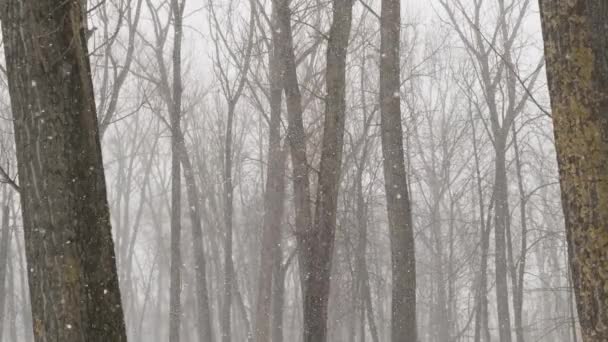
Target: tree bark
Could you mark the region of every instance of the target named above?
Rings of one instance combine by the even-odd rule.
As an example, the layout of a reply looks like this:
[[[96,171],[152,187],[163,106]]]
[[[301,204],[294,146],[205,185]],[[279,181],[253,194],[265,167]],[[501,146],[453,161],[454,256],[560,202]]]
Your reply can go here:
[[[400,0],[383,0],[381,7],[380,90],[381,134],[387,210],[391,242],[392,276],[391,337],[392,341],[417,341],[416,312],[416,276],[415,253],[413,226],[404,157],[400,101],[400,28],[401,23],[400,12]]]
[[[377,329],[373,313],[373,307],[371,299],[371,291],[369,281],[368,267],[366,258],[367,252],[368,226],[368,204],[365,200],[363,190],[363,170],[367,162],[368,146],[366,134],[361,160],[358,166],[356,177],[356,190],[357,202],[356,206],[357,210],[356,216],[357,220],[358,237],[356,253],[357,269],[358,306],[360,311],[361,337],[361,342],[365,341],[365,322],[367,317],[370,332],[373,342],[379,342]],[[365,131],[367,134],[367,127]]]
[[[479,280],[476,298],[475,328],[474,333],[474,342],[486,341],[490,342],[490,335],[488,321],[487,274],[489,243],[491,228],[491,213],[494,202],[493,199],[493,193],[489,205],[486,219],[485,208],[483,197],[482,182],[479,153],[477,142],[475,123],[474,124],[472,113],[472,108],[469,108],[469,116],[472,128],[472,142],[475,165],[476,187],[479,207],[480,241],[480,253],[481,251],[480,263]]]
[[[224,300],[221,320],[222,336],[222,342],[231,342],[231,317],[232,295],[234,267],[232,258],[233,214],[233,194],[232,171],[232,135],[234,116],[234,106],[229,103],[228,118],[226,125],[224,152],[224,170],[223,174],[224,190],[224,224],[225,228],[224,247],[224,279],[223,300]]]
[[[514,125],[511,127],[512,133],[513,141],[518,189],[520,201],[519,205],[521,228],[521,253],[517,267],[513,260],[513,255],[511,255],[511,268],[513,287],[513,299],[514,317],[517,342],[524,342],[523,314],[524,294],[523,288],[527,254],[527,236],[528,230],[527,226],[526,203],[525,189],[524,188],[521,156],[521,153],[517,138],[517,131]]]
[[[283,216],[285,191],[285,165],[284,154],[281,147],[281,110],[282,94],[281,69],[278,47],[279,32],[276,23],[276,8],[273,8],[272,47],[269,59],[270,89],[270,112],[268,152],[268,166],[266,186],[264,197],[264,224],[262,240],[262,247],[260,253],[260,274],[258,282],[258,292],[256,305],[255,328],[255,342],[266,342],[270,340],[271,334],[271,299],[273,283],[272,279],[278,275],[273,272],[275,261],[281,262],[281,221]]]
[[[192,237],[195,271],[197,310],[197,328],[200,342],[211,342],[215,341],[214,336],[207,284],[207,274],[201,219],[200,199],[199,190],[196,184],[194,169],[188,154],[182,132],[180,131],[181,136],[179,140],[181,165],[184,171],[184,177],[186,184],[186,189],[189,205],[189,211],[192,228]]]
[[[507,267],[506,236],[509,218],[508,199],[508,189],[506,167],[506,139],[499,135],[495,134],[495,186],[494,188],[495,194],[494,198],[495,202],[495,246],[496,250],[495,261],[495,265],[496,285],[495,285],[497,305],[498,326],[500,342],[511,342],[511,328],[507,276]]]
[[[600,0],[582,0],[558,1],[540,0],[540,9],[547,66],[547,74],[552,106],[552,111],[563,206],[565,217],[569,259],[583,341],[591,342],[608,340],[608,250],[608,150],[608,37],[605,33],[605,24],[608,20],[608,3]]]
[[[302,252],[309,263],[308,275],[305,279],[304,290],[304,342],[325,342],[327,338],[327,331],[328,303],[330,287],[330,277],[334,246],[336,223],[337,200],[341,171],[346,104],[345,93],[346,60],[352,19],[352,0],[333,0],[333,20],[330,30],[327,50],[325,115],[314,222],[313,228],[304,238],[304,243]]]
[[[310,234],[312,223],[312,215],[310,199],[310,185],[306,147],[306,136],[302,119],[303,110],[296,65],[291,24],[291,12],[289,6],[289,0],[273,0],[273,7],[277,10],[278,33],[278,47],[280,58],[280,62],[284,71],[283,86],[286,99],[286,104],[288,116],[288,128],[287,137],[290,147],[290,156],[291,156],[295,214],[296,235],[299,246],[305,246],[304,237]],[[309,274],[310,264],[301,249],[298,255],[302,292],[304,292],[305,281]]]
[[[3,1],[2,14],[2,26],[13,116],[20,184],[26,255],[28,264],[35,341],[127,341],[116,268],[95,105],[82,10],[82,1],[57,2],[49,0]]]
[[[273,271],[272,308],[272,342],[283,342],[283,326],[284,316],[283,318],[285,299],[285,279],[286,273],[291,262],[291,257],[284,266],[280,258],[274,258]]]
[[[171,132],[171,252],[170,274],[169,327],[169,342],[180,342],[180,327],[182,311],[181,300],[181,289],[182,285],[181,274],[182,261],[181,256],[181,178],[180,139],[182,139],[181,128],[181,114],[182,92],[181,67],[182,23],[183,17],[184,1],[171,0],[171,10],[174,21],[174,42],[172,59],[173,63],[173,78],[171,100],[169,104]]]

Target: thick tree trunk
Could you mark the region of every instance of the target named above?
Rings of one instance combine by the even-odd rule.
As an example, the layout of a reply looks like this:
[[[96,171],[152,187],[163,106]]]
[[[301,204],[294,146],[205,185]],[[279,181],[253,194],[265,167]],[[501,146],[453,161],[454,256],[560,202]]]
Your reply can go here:
[[[552,104],[557,155],[562,193],[562,201],[565,217],[569,257],[582,335],[585,342],[608,341],[608,245],[608,147],[608,38],[605,27],[608,17],[608,2],[600,0],[582,0],[558,1],[540,0],[540,8],[544,39],[548,81]]]
[[[36,341],[78,342],[83,341],[127,341],[118,281],[106,193],[106,189],[89,62],[80,0],[61,2],[46,0],[9,0],[2,3],[2,26],[13,115],[19,173],[26,254],[28,263],[34,334]]]
[[[416,275],[415,252],[413,226],[405,166],[403,144],[403,132],[401,119],[400,98],[400,0],[383,0],[381,18],[380,98],[381,120],[381,134],[387,210],[391,241],[392,278],[391,335],[392,341],[417,341],[416,312]]]

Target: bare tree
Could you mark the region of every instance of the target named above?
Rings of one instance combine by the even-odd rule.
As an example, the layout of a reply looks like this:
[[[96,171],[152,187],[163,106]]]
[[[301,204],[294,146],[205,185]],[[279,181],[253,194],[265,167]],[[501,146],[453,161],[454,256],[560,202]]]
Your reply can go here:
[[[417,341],[416,312],[416,273],[414,233],[406,171],[403,144],[403,135],[400,102],[400,41],[401,23],[400,0],[383,0],[381,17],[380,84],[381,137],[382,141],[383,163],[388,219],[391,238],[392,281],[391,336],[393,341],[400,340]]]
[[[224,288],[223,299],[224,305],[221,316],[222,342],[228,342],[232,340],[231,327],[231,320],[232,294],[236,286],[234,270],[233,251],[233,214],[234,206],[233,197],[234,193],[233,182],[233,132],[236,107],[245,87],[251,63],[251,57],[254,40],[256,5],[254,1],[250,1],[249,22],[245,48],[241,60],[232,48],[228,36],[223,32],[212,3],[210,1],[211,19],[214,25],[215,65],[222,87],[223,94],[227,103],[227,118],[224,136],[223,157],[223,180],[224,192],[223,196],[224,206],[223,216],[225,229],[224,246]],[[238,77],[235,84],[230,80],[220,52],[220,47],[226,50],[230,61],[238,66]]]
[[[329,33],[327,51],[325,113],[314,221],[313,227],[303,238],[304,244],[300,246],[301,252],[308,263],[307,274],[303,284],[304,318],[304,342],[322,342],[327,340],[327,315],[335,232],[336,226],[337,197],[340,181],[346,109],[346,60],[352,20],[352,8],[353,2],[349,0],[335,0],[332,5],[333,20]]]
[[[182,102],[181,57],[181,48],[183,32],[182,21],[185,4],[185,0],[171,0],[171,14],[173,18],[174,37],[173,54],[173,70],[172,93],[169,109],[172,138],[171,143],[171,177],[172,181],[171,194],[171,274],[170,297],[170,317],[169,342],[180,342],[180,325],[182,312],[181,297],[182,280],[181,271],[182,264],[181,253],[181,171],[180,148],[179,140],[182,139],[181,128]]]
[[[273,8],[272,19],[272,49],[269,53],[270,103],[270,110],[267,177],[264,199],[264,229],[262,239],[262,246],[260,254],[260,274],[258,284],[258,292],[256,306],[255,340],[259,342],[270,341],[271,300],[273,279],[278,277],[273,266],[281,263],[281,223],[284,209],[285,187],[285,154],[282,150],[281,143],[281,116],[282,88],[281,65],[279,61],[278,40],[279,33],[276,24],[276,9]]]
[[[496,22],[492,29],[494,33],[488,38],[483,34],[482,19],[483,0],[473,1],[473,7],[470,11],[460,0],[441,0],[441,4],[448,15],[449,21],[474,60],[480,76],[480,83],[487,108],[490,132],[495,152],[494,167],[494,195],[495,207],[494,214],[495,228],[494,233],[496,253],[495,262],[497,310],[500,340],[504,342],[512,341],[508,283],[507,281],[509,257],[512,261],[511,245],[509,201],[506,157],[509,133],[514,120],[522,111],[529,97],[529,91],[518,97],[516,92],[518,76],[513,62],[514,46],[530,4],[530,0],[524,0],[517,8],[513,3],[507,4],[502,0],[498,2],[498,12]],[[518,342],[522,342],[521,313],[516,307],[515,323]],[[537,79],[541,64],[527,78],[529,84],[523,84],[526,89],[532,89]],[[459,24],[455,17],[460,14],[464,18],[465,24]],[[497,40],[501,39],[501,53],[497,51]],[[492,54],[497,54],[497,61],[493,63]],[[503,85],[507,91],[501,92]],[[506,17],[513,18],[511,22]],[[516,280],[512,284],[519,284]],[[512,277],[517,277],[515,272]]]
[[[116,113],[118,108],[119,98],[130,72],[135,53],[137,32],[139,28],[143,0],[137,0],[134,7],[132,2],[125,4],[121,2],[126,8],[118,8],[117,26],[113,31],[109,24],[110,17],[105,10],[109,5],[107,1],[102,3],[105,15],[101,16],[103,24],[103,34],[104,42],[101,44],[104,49],[104,64],[103,78],[101,82],[102,86],[100,92],[102,96],[98,108],[100,115],[100,136],[103,137],[110,124],[114,122]],[[125,58],[121,68],[111,49],[117,45],[118,37],[122,25],[125,20],[128,31],[128,35]]]

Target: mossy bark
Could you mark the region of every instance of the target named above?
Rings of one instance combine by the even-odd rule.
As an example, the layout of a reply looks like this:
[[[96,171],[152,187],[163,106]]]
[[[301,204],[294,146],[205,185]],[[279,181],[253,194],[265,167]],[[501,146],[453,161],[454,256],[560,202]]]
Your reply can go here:
[[[540,4],[549,84],[554,122],[557,154],[562,192],[562,203],[565,216],[570,266],[583,338],[585,342],[608,341],[608,57],[606,27],[608,20],[608,3],[602,0],[581,0],[559,1],[541,0]]]

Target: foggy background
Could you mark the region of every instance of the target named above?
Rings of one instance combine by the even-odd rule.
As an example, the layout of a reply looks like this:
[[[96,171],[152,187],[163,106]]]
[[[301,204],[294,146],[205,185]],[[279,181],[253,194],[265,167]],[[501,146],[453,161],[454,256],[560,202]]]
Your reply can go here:
[[[471,43],[485,45],[489,75],[498,80],[493,93],[502,119],[513,105],[519,109],[509,132],[506,160],[508,188],[507,262],[510,306],[520,290],[522,294],[522,325],[526,341],[576,341],[576,317],[569,273],[551,122],[542,53],[540,22],[536,0],[505,0],[507,26],[514,39],[507,52],[500,37],[498,1],[483,1],[478,23],[474,22],[476,0],[402,1],[401,101],[410,196],[413,207],[417,263],[417,317],[420,341],[473,341],[482,254],[482,229],[490,229],[487,269],[488,330],[493,341],[497,338],[492,197],[495,178],[495,155],[486,91],[478,58],[466,44]],[[168,0],[92,0],[89,4],[90,49],[121,290],[130,341],[167,341],[169,321],[170,203],[170,138],[168,100],[173,40]],[[244,76],[244,90],[235,105],[233,136],[233,259],[235,280],[232,307],[233,341],[250,341],[253,327],[259,270],[268,152],[268,67],[270,2],[265,0],[188,0],[184,14],[182,130],[200,191],[207,278],[214,330],[218,336],[224,285],[223,159],[228,103]],[[390,341],[391,264],[379,132],[378,83],[380,1],[355,1],[347,68],[347,117],[329,310],[329,337],[331,341],[371,341],[371,324],[375,325],[379,341]],[[309,157],[314,169],[318,165],[324,103],[325,34],[331,21],[331,2],[316,0],[292,0],[293,27]],[[0,246],[1,307],[0,336],[2,341],[32,341],[27,283],[19,200],[7,184],[0,185],[3,224]],[[282,225],[280,274],[284,275],[282,330],[285,341],[301,341],[302,321],[301,295],[294,229],[293,191],[288,168]],[[189,206],[182,180],[182,341],[196,341],[195,272]],[[0,165],[12,179],[16,174],[11,117],[6,79],[3,74],[0,85]],[[368,279],[371,304],[362,299],[359,284],[363,276]],[[517,75],[515,95],[507,91],[511,75]],[[366,233],[361,235],[361,208],[365,208]],[[521,290],[518,285],[521,263],[525,261]],[[244,59],[250,58],[251,67],[243,76]],[[505,63],[504,54],[509,53],[514,63]],[[316,188],[316,177],[311,176],[311,187]],[[360,266],[362,250],[366,267]]]

